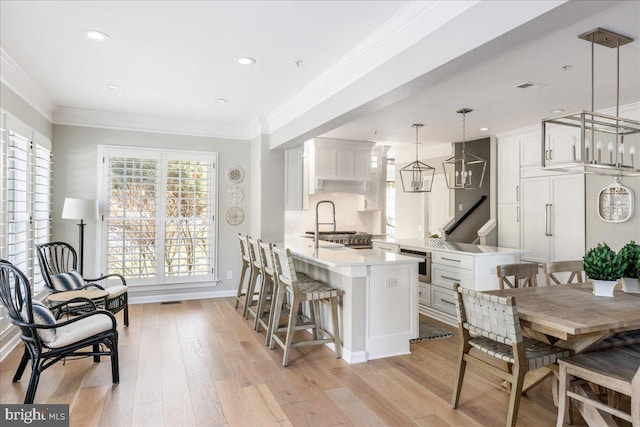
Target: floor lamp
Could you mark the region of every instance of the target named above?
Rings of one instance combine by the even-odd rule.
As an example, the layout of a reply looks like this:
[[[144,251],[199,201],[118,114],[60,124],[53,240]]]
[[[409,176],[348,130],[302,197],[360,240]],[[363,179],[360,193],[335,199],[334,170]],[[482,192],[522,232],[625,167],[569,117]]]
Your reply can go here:
[[[79,264],[79,269],[81,276],[83,273],[83,263],[84,241],[84,228],[86,224],[83,220],[94,219],[98,219],[98,204],[97,200],[89,199],[67,198],[65,200],[61,217],[63,219],[69,219],[80,220],[79,227],[79,255],[80,259]]]

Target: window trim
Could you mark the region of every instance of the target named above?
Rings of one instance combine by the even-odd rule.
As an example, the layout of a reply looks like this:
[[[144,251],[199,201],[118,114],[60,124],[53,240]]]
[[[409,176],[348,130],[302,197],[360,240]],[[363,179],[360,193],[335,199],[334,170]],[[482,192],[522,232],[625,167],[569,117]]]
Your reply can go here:
[[[211,226],[209,234],[210,256],[210,267],[214,270],[205,275],[189,276],[168,276],[164,275],[164,253],[160,254],[157,259],[156,271],[163,274],[145,278],[135,278],[127,279],[128,284],[133,287],[150,287],[156,290],[175,290],[177,285],[189,284],[190,288],[197,287],[215,286],[219,280],[219,226],[218,215],[220,191],[219,182],[219,153],[206,151],[132,147],[133,146],[98,144],[98,198],[101,210],[100,215],[100,226],[96,227],[96,241],[98,266],[103,275],[107,268],[106,233],[107,224],[104,209],[107,203],[108,191],[108,167],[107,156],[119,156],[157,158],[159,167],[158,181],[163,193],[166,189],[166,165],[162,160],[169,154],[169,160],[199,160],[206,158],[209,165],[211,194],[209,202],[211,207]],[[165,207],[162,203],[157,206],[157,218],[165,220]],[[158,228],[158,238],[164,239],[164,229]]]

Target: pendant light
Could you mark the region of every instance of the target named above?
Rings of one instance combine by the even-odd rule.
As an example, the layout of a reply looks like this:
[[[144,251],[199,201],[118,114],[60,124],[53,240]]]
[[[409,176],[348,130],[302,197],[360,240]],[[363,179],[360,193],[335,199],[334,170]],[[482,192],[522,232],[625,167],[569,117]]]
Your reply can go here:
[[[591,111],[582,111],[552,117],[542,120],[542,165],[544,169],[580,173],[606,175],[615,177],[628,176],[640,176],[640,164],[635,156],[636,150],[640,150],[639,136],[640,132],[640,121],[619,117],[620,69],[620,47],[633,41],[632,39],[601,28],[597,28],[577,36],[591,43]],[[594,112],[594,52],[596,44],[610,48],[616,48],[616,109],[615,116],[602,114]]]
[[[435,168],[432,167],[418,160],[418,136],[419,128],[423,126],[423,124],[414,124],[411,126],[416,128],[416,160],[413,162],[400,169],[400,173],[403,191],[407,193],[415,193],[430,192],[432,187]]]
[[[466,114],[474,110],[467,108],[462,108],[456,112],[462,114],[463,122],[462,147],[461,153],[448,159],[443,162],[443,168],[448,189],[478,189],[482,187],[486,166],[486,160],[466,151],[466,143],[465,139],[466,125]]]

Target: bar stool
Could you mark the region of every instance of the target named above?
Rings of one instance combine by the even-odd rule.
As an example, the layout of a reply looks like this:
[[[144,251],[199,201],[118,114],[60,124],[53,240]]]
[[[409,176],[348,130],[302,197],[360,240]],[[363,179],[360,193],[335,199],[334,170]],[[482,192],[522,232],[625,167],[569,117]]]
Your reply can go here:
[[[241,253],[241,259],[242,261],[241,272],[237,292],[235,306],[236,310],[241,302],[243,305],[243,314],[246,318],[246,309],[247,303],[246,304],[247,297],[246,299],[247,292],[243,288],[246,274],[251,268],[251,263],[249,255],[249,245],[247,240],[248,236],[244,236],[239,233],[238,236],[240,245]],[[250,274],[249,276],[249,282],[250,280]]]
[[[274,263],[278,286],[274,305],[274,312],[271,320],[272,324],[271,341],[268,348],[273,349],[276,342],[284,350],[282,366],[287,367],[292,346],[293,347],[333,343],[337,358],[341,358],[341,345],[339,335],[338,310],[338,297],[344,295],[344,291],[333,288],[321,281],[312,281],[300,282],[297,277],[290,251],[272,247],[274,255]],[[333,334],[326,330],[322,324],[322,316],[320,312],[320,302],[330,304]],[[278,327],[279,321],[282,314],[282,306],[286,294],[291,300],[287,327]],[[303,340],[294,342],[294,331],[312,329],[312,340]],[[301,305],[307,303],[309,312],[314,318],[306,318],[301,315]],[[284,340],[277,335],[282,332],[286,332]]]
[[[249,244],[250,272],[250,278],[247,290],[247,294],[244,317],[248,319],[252,317],[257,318],[257,309],[259,301],[259,297],[260,293],[264,287],[265,278],[264,278],[261,259],[259,253],[259,245],[262,240],[250,237],[246,238]],[[259,283],[259,290],[257,287]]]
[[[264,277],[263,286],[259,295],[256,319],[254,327],[258,333],[261,327],[265,328],[266,334],[265,345],[270,345],[270,340],[271,328],[273,325],[272,319],[274,311],[274,297],[277,287],[277,282],[273,258],[273,244],[259,241],[259,253],[262,265],[262,273]],[[267,311],[267,303],[270,302],[270,305]]]

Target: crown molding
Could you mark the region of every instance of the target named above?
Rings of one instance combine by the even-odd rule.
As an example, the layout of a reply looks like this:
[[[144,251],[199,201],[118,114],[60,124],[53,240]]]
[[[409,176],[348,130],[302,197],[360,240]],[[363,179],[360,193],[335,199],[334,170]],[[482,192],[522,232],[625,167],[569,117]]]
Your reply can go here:
[[[29,76],[1,47],[0,49],[0,81],[7,86],[47,119],[52,122],[52,113],[56,107],[55,103]]]
[[[91,110],[62,107],[57,107],[53,114],[53,123],[57,124],[78,126],[160,133],[185,135],[226,139],[250,140],[249,130],[246,125],[234,123],[215,123],[204,120],[196,120],[162,117],[149,115]]]
[[[477,0],[452,2],[443,0],[429,2],[419,1],[411,2],[392,17],[384,24],[306,86],[267,116],[268,128],[273,132],[332,96],[415,43],[477,3]]]

